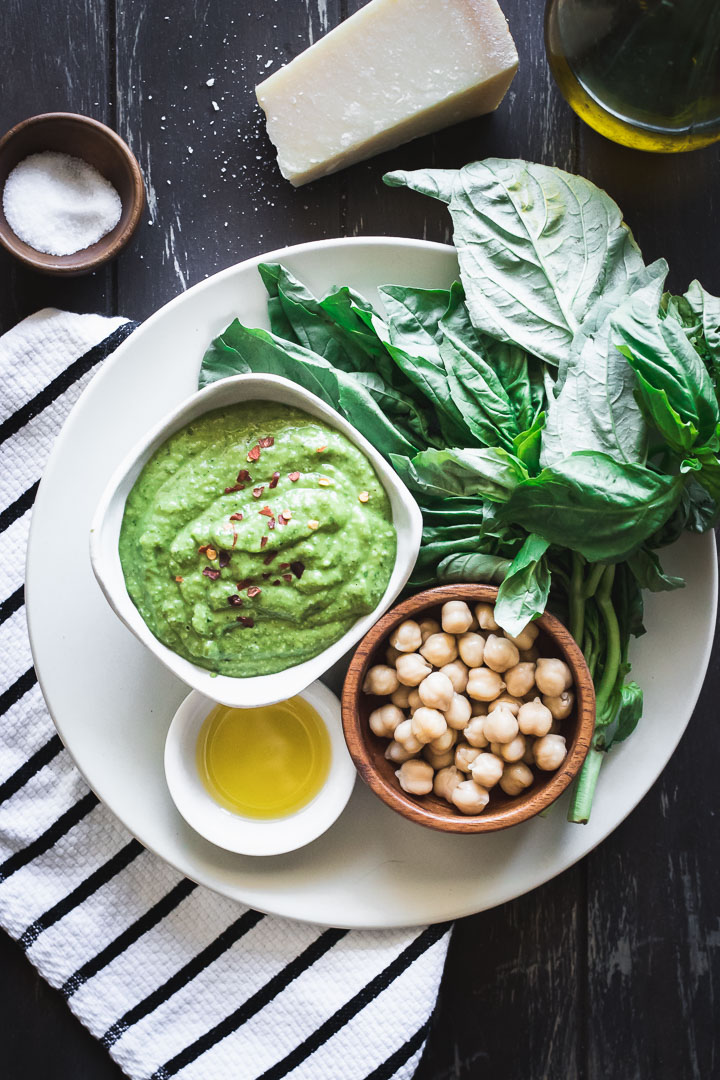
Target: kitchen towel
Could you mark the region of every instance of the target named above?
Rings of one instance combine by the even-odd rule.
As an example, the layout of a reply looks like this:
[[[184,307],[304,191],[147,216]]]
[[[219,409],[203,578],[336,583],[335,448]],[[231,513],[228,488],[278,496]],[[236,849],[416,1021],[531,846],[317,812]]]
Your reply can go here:
[[[387,1080],[411,1077],[421,1055],[450,937],[447,925],[388,931],[347,931],[315,927],[251,910],[190,882],[142,847],[94,796],[75,768],[51,723],[33,669],[25,621],[23,581],[24,557],[33,500],[55,435],[98,366],[135,328],[130,321],[44,309],[0,337],[0,456],[0,623],[2,666],[0,681],[0,925],[18,941],[34,965],[131,1078],[197,1080]]]

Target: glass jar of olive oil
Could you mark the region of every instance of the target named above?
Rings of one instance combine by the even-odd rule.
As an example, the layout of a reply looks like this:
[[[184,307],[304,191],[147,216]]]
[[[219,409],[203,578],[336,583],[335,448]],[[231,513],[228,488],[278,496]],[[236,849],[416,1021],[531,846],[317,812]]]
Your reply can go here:
[[[601,134],[626,146],[658,152],[674,152],[699,148],[720,139],[720,0],[548,0],[545,21],[545,38],[550,67],[564,97],[580,117]]]

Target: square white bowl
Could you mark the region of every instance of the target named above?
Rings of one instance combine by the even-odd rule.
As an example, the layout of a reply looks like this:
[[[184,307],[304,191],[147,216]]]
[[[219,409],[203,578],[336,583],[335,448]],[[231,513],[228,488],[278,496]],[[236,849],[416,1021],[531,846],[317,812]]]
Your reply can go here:
[[[90,528],[90,554],[93,571],[103,593],[119,618],[158,659],[185,683],[214,700],[233,707],[256,707],[293,697],[318,679],[351,648],[390,606],[408,580],[421,543],[422,519],[418,505],[404,484],[376,450],[351,424],[309,391],[279,376],[250,374],[223,379],[194,394],[157,424],[130,452],[112,476],[100,500]],[[141,470],[163,442],[189,422],[214,409],[251,400],[266,400],[298,408],[341,432],[362,451],[373,466],[389,497],[397,540],[395,564],[384,595],[374,610],[359,619],[340,639],[313,658],[273,674],[244,678],[216,675],[172,651],[153,635],[135,606],[127,590],[119,556],[118,544],[126,500]]]

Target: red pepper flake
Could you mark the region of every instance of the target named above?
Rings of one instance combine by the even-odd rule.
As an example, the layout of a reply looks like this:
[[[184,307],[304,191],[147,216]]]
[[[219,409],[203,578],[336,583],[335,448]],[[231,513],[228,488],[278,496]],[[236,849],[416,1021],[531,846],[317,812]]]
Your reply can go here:
[[[231,515],[229,519],[231,521],[243,521],[243,512],[236,512]]]
[[[237,483],[233,486],[224,488],[224,494],[228,494],[244,490],[246,485]]]
[[[300,478],[300,473],[296,471],[288,473],[288,477],[291,482],[297,482]]]
[[[285,581],[289,583],[292,583],[293,579],[292,575],[288,573],[286,573],[282,575],[282,576]]]
[[[232,606],[238,607],[243,605],[243,599],[239,595],[233,594],[227,597],[228,603]]]
[[[176,575],[175,580],[178,583],[182,583],[184,580],[185,579],[181,576],[177,576]]]
[[[279,564],[279,568],[281,571],[290,568],[291,563],[286,562],[282,562],[284,563]]]
[[[260,546],[262,550],[266,545],[268,541],[268,537],[267,536],[263,536],[260,541]]]
[[[231,556],[227,550],[221,549],[218,555],[218,564],[221,569],[226,567],[229,565]]]
[[[295,576],[299,579],[301,578],[305,570],[305,566],[303,562],[299,560],[290,563],[290,568]]]
[[[281,583],[279,579],[275,579],[272,583],[273,586],[279,586]]]
[[[201,554],[205,554],[207,551],[210,545],[206,544],[201,546],[198,549],[198,553]]]
[[[254,487],[252,493],[253,497],[257,499],[260,498],[264,490],[264,485],[260,485],[262,486]]]
[[[257,512],[261,515],[267,516],[271,518],[274,516],[272,510],[269,506],[266,505]]]
[[[248,451],[247,458],[247,462],[255,462],[259,460],[261,452],[260,445],[256,445]]]
[[[262,448],[268,448],[274,446],[274,438],[270,436],[266,437],[263,437],[258,440],[258,446]]]
[[[250,628],[254,627],[254,619],[249,616],[238,616],[237,621],[241,623],[244,627]]]
[[[202,572],[203,576],[210,578],[211,580],[215,580],[220,577],[220,571],[209,567],[205,567]]]
[[[238,591],[242,591],[245,588],[251,583],[251,579],[248,578],[236,583],[236,587]]]
[[[327,448],[327,444],[316,448],[316,453],[320,453],[324,452]]]
[[[239,472],[237,476],[237,483],[252,483],[252,478],[247,469],[242,468]]]
[[[232,547],[235,548],[238,538],[238,534],[237,532],[233,530],[233,534]]]
[[[284,522],[288,522],[292,519],[292,514],[290,510],[284,510],[278,515]]]
[[[275,527],[276,522],[275,521],[274,517],[271,517],[268,523],[268,529],[273,530]]]
[[[276,556],[276,552],[269,552],[265,557],[263,561],[264,565],[269,565],[273,561]]]
[[[266,580],[270,578],[272,573],[268,572],[264,572],[262,575],[262,579]]]
[[[261,588],[257,586],[250,586],[247,590],[247,594],[249,598],[253,598],[261,593]]]
[[[280,473],[276,471],[272,475],[271,479],[268,486],[272,489],[276,488],[280,478]]]

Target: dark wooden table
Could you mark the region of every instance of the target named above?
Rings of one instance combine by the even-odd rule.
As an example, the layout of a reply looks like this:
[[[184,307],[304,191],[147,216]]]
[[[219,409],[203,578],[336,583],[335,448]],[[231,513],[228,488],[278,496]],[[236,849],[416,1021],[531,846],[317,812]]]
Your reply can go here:
[[[432,165],[452,167],[489,155],[520,156],[578,171],[607,189],[620,205],[647,258],[668,257],[671,288],[680,292],[694,276],[719,293],[720,148],[674,156],[643,155],[615,147],[581,125],[558,95],[546,66],[542,36],[543,0],[503,0],[520,55],[520,71],[498,113],[418,142],[296,191],[279,176],[252,86],[361,5],[359,0],[186,0],[172,4],[142,0],[6,0],[0,7],[0,131],[31,114],[64,109],[88,114],[110,124],[130,143],[144,170],[150,205],[134,245],[113,265],[87,278],[63,282],[29,273],[3,254],[0,258],[0,331],[45,304],[143,319],[180,291],[236,261],[286,244],[331,236],[384,233],[448,240],[448,218],[440,204],[381,186],[384,170]],[[720,866],[717,699],[720,688],[720,655],[716,648],[704,691],[687,734],[662,777],[629,819],[595,853],[548,885],[508,905],[463,921],[456,928],[429,1046],[418,1075],[420,1080],[493,1076],[501,1080],[709,1080],[720,1075],[718,1005],[720,994]],[[110,1080],[122,1073],[39,978],[12,942],[0,940],[0,1074],[8,1079]]]

